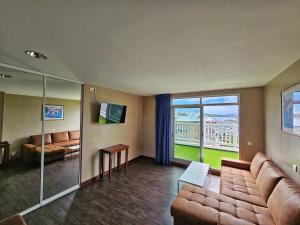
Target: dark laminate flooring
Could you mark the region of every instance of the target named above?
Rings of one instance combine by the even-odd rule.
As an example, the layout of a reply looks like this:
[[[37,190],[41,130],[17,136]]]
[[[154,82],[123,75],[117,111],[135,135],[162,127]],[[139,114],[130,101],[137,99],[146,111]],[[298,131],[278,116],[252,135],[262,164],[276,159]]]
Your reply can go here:
[[[40,195],[40,168],[38,165],[34,165],[27,163],[22,160],[16,160],[10,163],[7,167],[0,167],[0,220],[1,220],[31,207],[39,203]],[[44,199],[45,199],[54,195],[77,184],[78,184],[79,156],[75,156],[75,157],[50,163],[45,165],[44,192]]]
[[[185,169],[172,166],[168,167],[159,166],[150,159],[146,158],[140,158],[129,164],[128,173],[120,172],[114,172],[110,181],[105,180],[80,189],[49,204],[25,216],[25,219],[28,225],[72,225],[155,225],[171,225],[173,220],[170,214],[170,206],[177,193],[177,181]],[[219,177],[211,176],[207,181],[206,187],[218,191]]]

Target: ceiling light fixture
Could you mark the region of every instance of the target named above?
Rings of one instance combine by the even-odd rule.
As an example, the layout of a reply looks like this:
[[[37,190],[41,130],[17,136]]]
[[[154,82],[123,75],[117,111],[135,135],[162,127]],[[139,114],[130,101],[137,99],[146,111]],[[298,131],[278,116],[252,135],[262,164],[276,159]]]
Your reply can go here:
[[[10,75],[9,75],[1,73],[0,76],[2,78],[14,78]]]
[[[39,52],[34,51],[30,50],[26,50],[25,53],[27,55],[34,58],[41,59],[46,59],[49,58],[45,55]]]

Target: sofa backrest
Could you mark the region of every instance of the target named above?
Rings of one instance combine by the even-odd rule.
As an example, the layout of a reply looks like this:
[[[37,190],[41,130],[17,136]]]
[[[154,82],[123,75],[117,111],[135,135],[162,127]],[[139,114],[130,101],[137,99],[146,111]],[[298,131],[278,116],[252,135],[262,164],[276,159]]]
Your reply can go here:
[[[267,205],[273,218],[277,225],[300,225],[300,188],[297,184],[286,178],[282,178],[279,182],[274,189],[270,196],[268,200]]]
[[[261,193],[262,193],[265,200],[267,202],[268,199],[275,187],[282,178],[287,176],[275,165],[275,164],[270,161],[265,161],[257,177],[256,182],[259,188]]]
[[[52,143],[56,143],[65,142],[69,141],[69,136],[68,131],[63,132],[53,133],[51,134],[52,142]]]
[[[42,135],[32,135],[31,137],[30,135],[29,142],[29,143],[34,145],[41,146],[42,142]],[[44,139],[45,145],[50,144],[52,143],[51,134],[45,134]]]
[[[257,152],[251,163],[250,168],[251,174],[255,177],[253,178],[257,178],[259,172],[262,167],[263,163],[268,160],[268,159],[265,154],[264,154],[260,152]]]
[[[80,131],[70,131],[68,132],[69,136],[69,140],[79,140],[80,138]]]

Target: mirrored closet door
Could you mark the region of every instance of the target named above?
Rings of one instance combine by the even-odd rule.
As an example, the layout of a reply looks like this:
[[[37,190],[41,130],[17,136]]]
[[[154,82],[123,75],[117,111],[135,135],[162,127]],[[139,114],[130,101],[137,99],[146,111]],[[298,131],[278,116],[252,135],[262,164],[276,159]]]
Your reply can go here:
[[[80,154],[80,110],[81,88],[80,84],[62,80],[47,77],[46,79],[45,124],[44,166],[44,199],[48,198],[64,191],[78,184],[79,180],[79,168],[80,162],[79,158]]]
[[[20,69],[13,69],[9,66],[2,66],[0,70],[0,164],[0,221],[8,217],[18,213],[25,214],[57,198],[78,188],[79,187],[80,165],[81,89],[81,84],[74,82],[48,76],[44,76],[38,73]]]
[[[43,100],[43,78],[44,77],[15,70],[0,67],[0,82],[1,101],[0,110],[1,127],[0,134],[1,139],[0,158],[0,221],[12,215],[23,211],[40,203],[41,166],[40,166],[42,147],[42,140],[41,136],[42,130],[42,116],[41,112]]]

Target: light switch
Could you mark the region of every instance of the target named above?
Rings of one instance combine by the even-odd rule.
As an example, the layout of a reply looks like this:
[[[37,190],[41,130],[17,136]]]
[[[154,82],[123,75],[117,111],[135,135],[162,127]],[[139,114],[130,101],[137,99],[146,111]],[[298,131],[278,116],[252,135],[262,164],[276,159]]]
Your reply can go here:
[[[296,164],[292,164],[294,172],[297,172],[298,170],[297,165]]]

